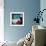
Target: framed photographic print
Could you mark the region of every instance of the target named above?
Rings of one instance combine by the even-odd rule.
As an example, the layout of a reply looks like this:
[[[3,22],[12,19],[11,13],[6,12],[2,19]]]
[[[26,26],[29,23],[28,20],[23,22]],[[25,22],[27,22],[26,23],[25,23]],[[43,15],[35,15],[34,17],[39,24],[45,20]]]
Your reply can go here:
[[[24,26],[24,12],[10,12],[10,26]]]

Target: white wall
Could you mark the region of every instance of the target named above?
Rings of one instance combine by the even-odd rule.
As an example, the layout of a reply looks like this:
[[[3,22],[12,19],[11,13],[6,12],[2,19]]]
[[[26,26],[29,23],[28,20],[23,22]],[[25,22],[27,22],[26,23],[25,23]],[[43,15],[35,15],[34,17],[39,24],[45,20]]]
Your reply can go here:
[[[46,0],[40,0],[40,7],[41,11],[44,9],[46,9]],[[46,26],[46,11],[44,11],[42,16],[43,18],[43,23],[41,20],[40,23],[41,25]]]
[[[0,0],[0,42],[3,42],[4,40],[4,10],[3,5],[4,7],[4,1],[2,0]]]

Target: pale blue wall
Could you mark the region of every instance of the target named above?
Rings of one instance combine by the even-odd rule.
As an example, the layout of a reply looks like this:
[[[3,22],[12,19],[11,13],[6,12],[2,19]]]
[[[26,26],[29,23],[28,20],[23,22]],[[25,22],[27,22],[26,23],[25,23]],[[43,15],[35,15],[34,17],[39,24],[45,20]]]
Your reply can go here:
[[[33,21],[34,17],[36,17],[36,16],[35,12],[38,11],[39,11],[40,7],[40,0],[4,0],[4,7],[5,5],[4,10],[4,36],[5,40],[10,41],[17,41],[21,38],[25,36],[25,34],[26,34],[30,31],[33,24],[34,24]],[[24,26],[22,27],[14,27],[10,26],[10,12],[16,12],[17,11],[23,11],[24,13]]]

